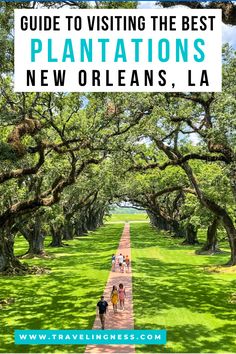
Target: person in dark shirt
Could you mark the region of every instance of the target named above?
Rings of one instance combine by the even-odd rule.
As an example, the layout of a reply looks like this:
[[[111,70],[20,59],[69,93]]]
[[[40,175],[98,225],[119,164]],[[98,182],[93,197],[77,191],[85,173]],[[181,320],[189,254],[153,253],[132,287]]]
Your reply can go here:
[[[105,328],[105,316],[108,305],[109,304],[105,301],[104,296],[101,296],[101,300],[97,303],[97,305],[99,312],[99,316],[101,323],[103,331]]]

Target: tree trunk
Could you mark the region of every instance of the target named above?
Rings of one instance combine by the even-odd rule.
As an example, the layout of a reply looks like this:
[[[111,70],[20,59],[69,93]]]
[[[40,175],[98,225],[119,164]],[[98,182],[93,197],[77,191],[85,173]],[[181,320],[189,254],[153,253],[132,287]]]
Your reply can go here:
[[[3,272],[7,274],[16,274],[21,273],[22,270],[26,270],[27,266],[24,265],[20,263],[20,262],[14,254],[14,239],[13,235],[11,235],[10,231],[7,227],[7,229],[0,230],[0,272]]]
[[[94,231],[99,227],[100,219],[100,215],[99,211],[93,210],[91,210],[89,216],[88,214],[87,224],[88,222],[87,226],[89,231]]]
[[[170,222],[171,230],[173,234],[173,237],[181,238],[182,236],[182,239],[185,235],[185,231],[184,227],[180,225],[180,223],[176,220],[172,219]]]
[[[213,254],[217,252],[219,252],[219,250],[217,242],[217,228],[219,223],[219,219],[217,218],[215,218],[212,223],[208,226],[207,233],[207,239],[205,244],[201,249],[196,252],[198,254]]]
[[[151,225],[156,228],[160,230],[169,231],[170,231],[170,226],[165,218],[164,218],[160,215],[156,213],[149,210],[147,210],[147,213],[150,220]]]
[[[183,228],[177,220],[169,218],[169,219],[164,217],[163,215],[158,214],[155,212],[151,212],[150,210],[146,210],[152,226],[160,230],[169,231],[174,234],[171,236],[176,237],[184,237],[184,235],[185,233]]]
[[[37,233],[33,232],[28,240],[29,244],[29,248],[27,252],[27,254],[37,255],[41,255],[45,254],[44,247],[44,235],[43,237],[42,233]]]
[[[236,200],[236,162],[235,162],[231,164],[229,171],[229,176],[231,187],[233,194],[235,202]]]
[[[65,221],[65,223],[63,227],[63,240],[73,240],[74,236],[74,228],[70,221]]]
[[[181,243],[184,245],[192,245],[199,244],[199,242],[197,238],[197,231],[194,225],[190,223],[189,223],[186,228],[186,237],[184,241]]]
[[[207,241],[204,248],[206,249],[204,250],[211,251],[213,254],[217,249],[217,233],[218,219],[214,219],[211,225],[209,225],[207,232]]]
[[[88,233],[88,229],[86,227],[84,222],[80,221],[81,222],[77,222],[75,226],[76,232],[77,235],[80,236],[86,235]]]
[[[236,230],[233,223],[232,219],[229,216],[227,212],[225,212],[222,218],[223,224],[227,233],[229,241],[231,251],[231,255],[230,259],[227,263],[226,265],[231,266],[236,265]]]
[[[50,228],[51,229],[52,241],[49,245],[51,247],[62,247],[64,246],[62,242],[62,235],[61,228],[55,228],[52,224]]]
[[[20,230],[22,234],[28,242],[29,246],[28,250],[25,255],[32,256],[37,255],[35,256],[45,255],[44,246],[44,236],[41,229],[41,225],[40,216],[35,218],[35,220],[34,224],[32,228],[26,227],[21,227],[21,230]]]

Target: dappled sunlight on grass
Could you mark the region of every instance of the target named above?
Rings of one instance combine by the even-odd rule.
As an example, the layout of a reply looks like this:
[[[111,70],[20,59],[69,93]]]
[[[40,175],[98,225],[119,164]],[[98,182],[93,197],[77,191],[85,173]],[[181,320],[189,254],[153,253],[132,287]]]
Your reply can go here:
[[[134,307],[135,319],[135,328],[140,329],[168,329],[168,341],[166,346],[137,346],[136,352],[168,352],[172,353],[185,352],[197,353],[202,352],[210,353],[215,352],[236,352],[235,332],[236,328],[236,310],[234,304],[229,303],[228,299],[235,288],[236,282],[235,275],[227,274],[209,273],[205,271],[206,267],[225,263],[229,257],[228,253],[211,256],[198,256],[193,252],[200,246],[181,246],[181,239],[172,239],[152,229],[148,224],[132,224],[131,229]]]
[[[1,341],[0,352],[37,352],[63,353],[72,352],[84,352],[84,346],[19,346],[13,344],[13,334],[15,329],[91,329],[94,321],[96,310],[96,304],[105,286],[111,266],[111,255],[117,249],[123,228],[122,224],[106,226],[86,236],[67,242],[70,246],[61,248],[46,248],[48,252],[54,254],[53,259],[27,259],[27,263],[51,268],[50,274],[9,277],[0,277],[1,298],[11,297],[15,299],[15,303],[8,306],[1,310],[1,323],[0,334],[3,339]],[[16,254],[22,254],[28,248],[23,238],[18,238],[16,242]],[[44,244],[50,243],[48,238]]]
[[[180,239],[173,239],[167,234],[155,232],[147,223],[133,223],[131,227],[132,251],[133,288],[135,323],[136,329],[168,329],[168,342],[166,346],[136,346],[136,352],[160,352],[173,353],[184,352],[207,353],[218,352],[225,353],[236,352],[235,332],[236,328],[236,314],[235,303],[229,301],[236,285],[235,273],[220,273],[206,271],[224,263],[229,259],[229,254],[219,254],[212,256],[197,256],[194,251],[200,246],[183,246]],[[27,259],[28,264],[50,267],[50,274],[7,277],[0,278],[1,298],[14,298],[15,302],[1,309],[1,325],[0,334],[3,339],[0,348],[0,352],[62,353],[83,352],[86,346],[16,346],[13,342],[13,329],[91,329],[95,318],[96,304],[105,286],[111,266],[111,254],[117,250],[124,223],[106,225],[97,231],[69,242],[69,247],[45,249],[54,257],[47,259]],[[24,238],[17,238],[16,243],[16,254],[23,254],[27,248]],[[44,243],[49,244],[49,239]]]

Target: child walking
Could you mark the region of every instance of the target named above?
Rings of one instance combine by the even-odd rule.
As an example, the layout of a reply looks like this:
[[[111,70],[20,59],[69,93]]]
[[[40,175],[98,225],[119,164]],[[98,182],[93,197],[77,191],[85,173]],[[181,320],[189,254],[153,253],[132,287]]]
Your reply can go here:
[[[125,289],[122,283],[120,283],[119,286],[119,291],[118,289],[119,297],[120,307],[123,311],[124,309],[124,303],[126,295],[125,290]]]
[[[126,263],[124,262],[123,262],[120,268],[121,273],[124,273],[125,271],[125,267]]]
[[[127,272],[129,272],[130,262],[128,255],[126,255],[125,261],[127,268]]]

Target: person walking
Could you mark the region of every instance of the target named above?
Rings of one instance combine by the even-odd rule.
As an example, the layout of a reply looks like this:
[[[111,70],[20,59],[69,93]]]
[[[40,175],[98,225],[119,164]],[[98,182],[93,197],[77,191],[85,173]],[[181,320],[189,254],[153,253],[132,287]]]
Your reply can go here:
[[[111,292],[111,302],[113,306],[113,309],[114,313],[117,313],[118,296],[118,294],[117,285],[116,287],[114,284]]]
[[[104,296],[101,296],[101,300],[97,303],[97,305],[99,312],[99,316],[101,323],[103,331],[105,328],[105,318],[106,312],[108,305],[107,301],[105,301]]]
[[[126,263],[124,261],[121,266],[121,273],[124,273],[125,271],[125,267]]]
[[[130,262],[128,255],[126,255],[125,261],[127,268],[127,272],[129,272]]]
[[[123,256],[120,252],[120,256],[119,254],[118,258],[120,270],[121,272],[122,270],[123,260]]]
[[[115,272],[116,261],[116,257],[113,253],[112,255],[112,272]]]
[[[119,284],[119,288],[118,292],[119,296],[120,307],[123,311],[124,309],[124,305],[126,294],[125,289],[122,283]]]

